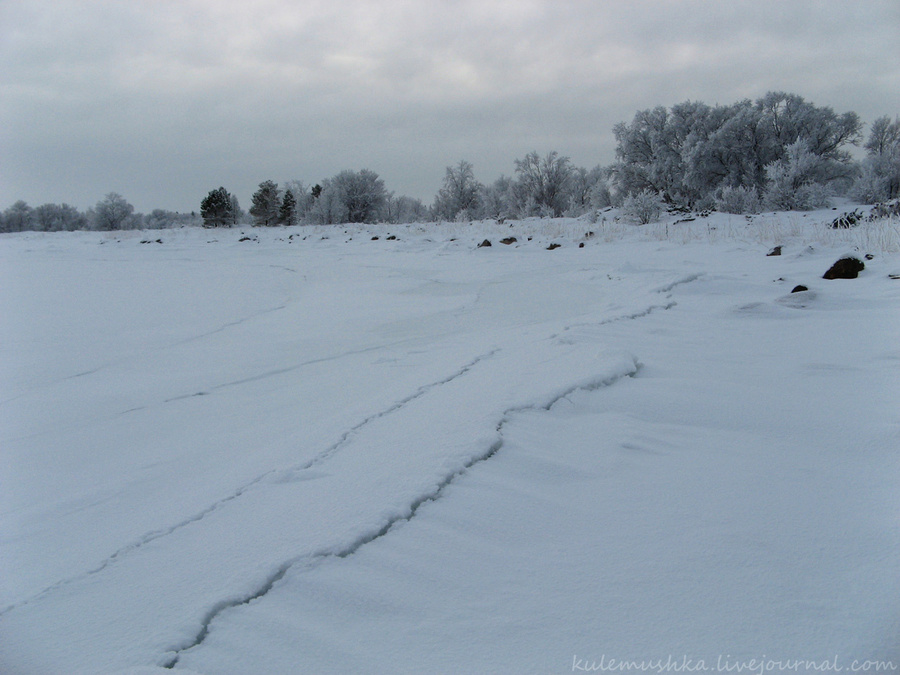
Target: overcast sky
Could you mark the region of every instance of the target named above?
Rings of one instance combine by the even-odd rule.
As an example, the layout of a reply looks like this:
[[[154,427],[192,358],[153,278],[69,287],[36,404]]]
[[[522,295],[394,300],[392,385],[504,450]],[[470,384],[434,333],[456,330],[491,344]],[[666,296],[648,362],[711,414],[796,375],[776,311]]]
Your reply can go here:
[[[631,120],[637,110],[691,100],[725,104],[783,89],[839,112],[856,111],[865,122],[900,114],[900,8],[899,0],[627,0],[1,0],[0,5],[0,210],[21,198],[33,206],[48,202],[90,207],[110,191],[118,192],[145,213],[155,208],[194,211],[208,191],[221,185],[236,193],[245,209],[259,181],[299,179],[311,185],[344,169],[368,168],[380,174],[389,190],[431,203],[448,165],[467,159],[483,183],[514,172],[514,160],[531,151],[558,151],[582,167],[614,161],[613,124]]]

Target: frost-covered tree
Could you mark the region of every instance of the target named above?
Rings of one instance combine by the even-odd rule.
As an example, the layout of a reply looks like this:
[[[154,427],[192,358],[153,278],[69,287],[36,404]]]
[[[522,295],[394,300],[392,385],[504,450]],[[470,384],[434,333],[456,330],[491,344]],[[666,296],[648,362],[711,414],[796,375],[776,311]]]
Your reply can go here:
[[[42,231],[73,231],[88,228],[87,218],[73,206],[66,204],[54,204],[48,203],[35,208],[33,213],[35,229]]]
[[[313,217],[316,221],[324,224],[337,223],[374,223],[380,218],[388,197],[383,181],[371,170],[364,169],[360,171],[345,170],[330,179],[324,181],[313,209]]]
[[[223,186],[210,191],[206,197],[201,201],[200,212],[203,222],[203,227],[229,227],[234,224],[235,217],[234,210],[234,198]]]
[[[33,223],[35,231],[44,231],[49,232],[58,231],[63,228],[56,227],[56,212],[59,207],[55,204],[47,203],[34,208],[33,213]]]
[[[94,214],[95,228],[104,231],[127,229],[131,224],[132,217],[134,213],[134,207],[117,193],[113,192],[108,194],[94,207]]]
[[[314,197],[309,187],[303,181],[296,179],[284,182],[284,193],[291,192],[294,198],[297,220],[298,223],[303,223],[308,221],[310,212],[314,202]]]
[[[391,193],[386,200],[383,212],[384,221],[392,224],[413,223],[418,223],[427,222],[429,218],[429,209],[425,206],[421,200],[408,196],[404,195],[396,197]]]
[[[504,219],[514,215],[515,205],[514,183],[511,177],[502,175],[491,184],[482,187],[480,198],[481,210],[481,216],[485,218]]]
[[[483,186],[475,179],[473,165],[463,159],[456,166],[447,166],[442,186],[435,199],[433,210],[435,217],[444,220],[470,220],[479,217],[479,197]]]
[[[273,226],[279,224],[279,214],[281,203],[281,192],[278,186],[274,181],[266,180],[259,184],[259,189],[252,195],[252,204],[249,211],[253,219],[254,226]]]
[[[893,122],[886,116],[878,119],[872,124],[869,137],[864,145],[867,151],[867,156],[861,163],[860,172],[851,192],[853,198],[866,203],[874,203],[900,197],[900,118],[896,118]]]
[[[597,183],[605,180],[603,170],[599,165],[589,170],[583,167],[574,168],[571,173],[568,215],[577,217],[589,211],[593,208],[591,201],[592,190]]]
[[[617,195],[614,194],[613,185],[614,167],[603,167],[601,171],[599,178],[595,181],[591,188],[589,195],[589,202],[592,209],[597,210],[613,206],[618,204]]]
[[[872,124],[871,130],[868,138],[863,146],[870,155],[876,156],[887,155],[895,153],[900,145],[900,117],[895,118],[892,122],[889,116],[884,116],[875,120]]]
[[[231,226],[236,225],[243,222],[246,214],[241,207],[238,198],[235,194],[231,194],[231,209],[232,217]]]
[[[676,123],[666,108],[659,106],[651,110],[638,111],[630,125],[619,123],[613,129],[617,144],[616,153],[618,161],[616,176],[619,190],[625,195],[645,191],[661,194],[670,201],[679,201],[683,188],[684,164],[681,153],[683,140],[683,122],[680,118]],[[680,134],[675,129],[682,130]]]
[[[11,206],[4,211],[2,215],[2,232],[18,232],[33,229],[34,225],[34,211],[24,200],[18,200]]]
[[[856,112],[848,112],[838,116],[831,107],[818,107],[806,101],[799,95],[782,92],[770,92],[756,102],[756,107],[761,114],[764,127],[769,134],[771,158],[765,158],[773,161],[784,157],[788,148],[802,139],[813,154],[842,163],[850,162],[850,155],[845,146],[859,143],[861,136],[862,124]]]
[[[761,116],[749,99],[729,106],[716,106],[708,109],[693,127],[685,140],[682,149],[684,172],[681,200],[671,200],[682,206],[707,206],[711,197],[720,188],[743,187],[761,189],[765,181],[764,164],[772,159],[767,159],[763,151],[766,145],[766,135],[760,123]]]
[[[388,195],[383,180],[379,178],[378,174],[368,169],[364,169],[357,172],[343,172],[336,177],[336,183],[339,185],[348,214],[348,223],[374,223],[379,219]]]
[[[332,224],[346,221],[346,211],[339,190],[331,187],[332,179],[326,179],[312,188],[311,193],[313,204],[309,216],[310,221],[321,224]]]
[[[815,106],[796,95],[772,91],[754,103],[748,100],[729,105],[712,107],[698,102],[685,102],[668,109],[661,107],[638,112],[630,124],[620,123],[615,128],[617,162],[613,176],[616,191],[624,195],[647,190],[661,194],[667,203],[682,207],[694,208],[713,204],[720,188],[738,188],[764,190],[770,178],[767,168],[786,157],[788,147],[802,140],[809,152],[819,158],[819,180],[832,186],[848,182],[853,172],[851,157],[845,147],[859,141],[861,124],[856,113],[836,114],[831,108]]]
[[[187,213],[183,213],[162,209],[154,209],[151,213],[143,217],[142,222],[142,227],[146,229],[165,229],[179,227],[202,225],[203,221],[201,216],[198,216],[196,212]],[[233,223],[227,221],[226,226],[231,226]]]
[[[542,157],[533,151],[520,160],[515,160],[517,178],[514,188],[517,209],[522,216],[531,216],[535,215],[554,217],[562,216],[568,206],[571,186],[572,168],[569,158],[553,151]]]

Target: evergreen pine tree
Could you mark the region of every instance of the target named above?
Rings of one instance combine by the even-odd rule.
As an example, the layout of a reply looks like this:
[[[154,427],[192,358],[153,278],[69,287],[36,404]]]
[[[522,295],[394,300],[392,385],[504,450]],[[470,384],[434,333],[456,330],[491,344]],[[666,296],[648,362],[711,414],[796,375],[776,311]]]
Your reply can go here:
[[[297,209],[296,198],[291,190],[286,190],[279,211],[279,220],[281,224],[288,226],[293,226],[297,224]]]
[[[250,214],[254,220],[254,224],[258,226],[273,226],[279,224],[280,196],[280,191],[276,183],[270,180],[267,180],[259,184],[259,188],[252,198],[252,205],[249,210]]]
[[[232,197],[224,187],[220,187],[211,191],[202,201],[200,211],[204,227],[211,227],[230,226],[234,218],[233,206],[234,202]]]

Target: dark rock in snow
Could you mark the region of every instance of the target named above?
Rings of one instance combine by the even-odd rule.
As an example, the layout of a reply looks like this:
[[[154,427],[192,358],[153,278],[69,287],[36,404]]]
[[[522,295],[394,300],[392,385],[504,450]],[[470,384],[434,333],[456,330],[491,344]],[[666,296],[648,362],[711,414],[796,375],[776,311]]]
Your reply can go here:
[[[503,239],[499,242],[505,245],[510,245],[517,242],[517,241],[516,237],[507,237]]]
[[[806,291],[810,290],[806,287],[807,286],[802,285],[797,285],[792,289],[791,293],[796,293]]]
[[[584,242],[580,242],[579,244],[579,248],[584,248],[585,246]]]
[[[867,261],[870,261],[874,259],[874,255],[872,254],[867,254],[864,256]]]
[[[775,246],[768,254],[767,252],[767,256],[771,257],[772,256],[781,256],[782,252],[782,246]]]
[[[376,241],[379,240],[379,236],[372,236],[371,239],[372,241]]]
[[[478,246],[479,248],[482,247],[491,247],[492,243],[488,239],[484,239]]]
[[[547,250],[554,250],[561,247],[561,245],[557,243],[551,243],[547,248]]]
[[[865,268],[864,262],[854,257],[846,257],[838,260],[822,277],[829,280],[838,279],[852,279],[858,277],[858,273]]]
[[[393,241],[397,239],[398,238],[394,235],[390,235],[386,237],[387,242],[388,241]]]

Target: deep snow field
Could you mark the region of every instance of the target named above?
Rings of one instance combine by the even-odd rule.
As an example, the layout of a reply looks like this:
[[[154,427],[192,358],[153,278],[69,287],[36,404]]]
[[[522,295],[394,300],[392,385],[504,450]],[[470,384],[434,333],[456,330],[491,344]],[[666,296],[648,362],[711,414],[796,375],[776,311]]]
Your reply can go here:
[[[1,235],[0,240],[0,674],[338,673],[805,672],[900,671],[900,279],[900,222],[883,220],[842,231],[826,227],[843,209],[802,214],[726,215],[642,226],[571,219],[476,223]],[[823,280],[822,274],[844,253],[873,256],[856,280]]]

